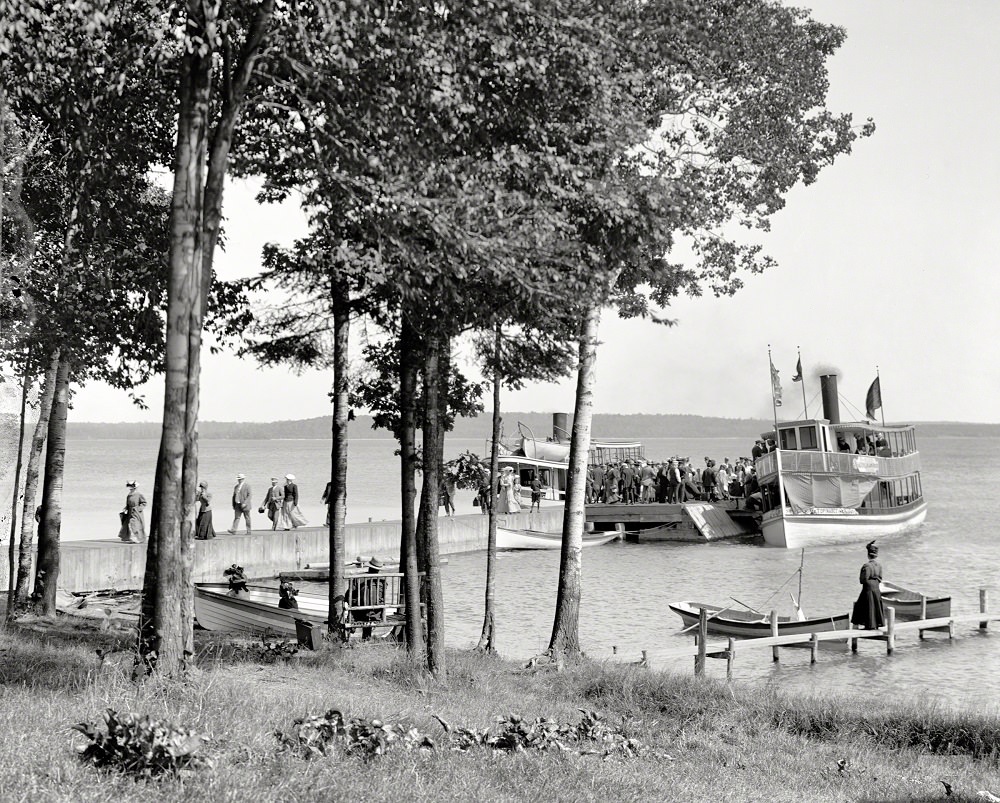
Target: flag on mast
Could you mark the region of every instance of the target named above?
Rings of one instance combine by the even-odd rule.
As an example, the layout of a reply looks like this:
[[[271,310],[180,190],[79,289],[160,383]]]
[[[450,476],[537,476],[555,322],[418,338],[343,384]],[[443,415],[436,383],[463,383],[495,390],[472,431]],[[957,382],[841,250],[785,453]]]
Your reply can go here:
[[[866,414],[869,419],[875,419],[875,410],[881,408],[882,404],[880,385],[880,377],[877,376],[867,391],[866,400]]]
[[[769,355],[772,387],[772,395],[775,406],[781,406],[782,402],[782,389],[778,371],[774,366]]]
[[[792,379],[793,382],[798,382],[802,381],[802,373],[801,356],[799,356],[797,361],[796,372]]]

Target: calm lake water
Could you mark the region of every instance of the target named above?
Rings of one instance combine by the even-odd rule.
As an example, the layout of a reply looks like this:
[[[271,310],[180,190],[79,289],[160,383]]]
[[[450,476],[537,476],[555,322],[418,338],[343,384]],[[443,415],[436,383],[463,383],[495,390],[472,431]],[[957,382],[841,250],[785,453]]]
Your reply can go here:
[[[595,656],[610,652],[613,644],[628,655],[690,641],[690,635],[679,636],[680,620],[666,608],[670,601],[689,600],[728,604],[732,596],[760,610],[791,611],[790,592],[797,595],[800,552],[765,548],[755,541],[703,544],[613,544],[585,551],[580,636],[586,651]],[[1000,474],[1000,438],[924,437],[920,442],[929,515],[917,532],[879,541],[886,579],[928,593],[952,594],[954,612],[978,612],[978,588],[989,588],[994,609],[1000,606],[1000,540],[995,531],[997,493],[991,479]],[[1000,626],[982,637],[973,626],[960,628],[960,636],[950,643],[945,634],[930,634],[922,644],[913,633],[899,636],[895,655],[887,659],[883,642],[860,643],[858,655],[823,650],[817,665],[810,666],[808,650],[783,650],[780,664],[772,664],[768,649],[737,654],[736,680],[809,692],[863,693],[904,701],[919,695],[944,704],[1000,713],[994,689],[1000,665]],[[71,441],[67,453],[63,539],[112,537],[125,496],[125,481],[135,479],[150,498],[157,442],[136,440],[94,441]],[[258,501],[271,475],[296,474],[304,512],[311,522],[322,522],[321,494],[329,468],[329,445],[321,441],[240,441],[206,440],[201,443],[201,472],[216,493],[217,509],[227,510],[235,473],[246,473]],[[498,645],[507,656],[523,659],[545,649],[552,625],[559,556],[556,551],[501,553],[498,563]],[[398,464],[392,441],[371,439],[351,441],[348,498],[349,521],[399,519]],[[859,590],[858,571],[865,558],[863,545],[806,549],[801,603],[809,616],[848,612]],[[486,553],[452,555],[444,569],[447,642],[460,648],[477,641],[482,619]],[[656,459],[679,455],[733,459],[748,452],[750,444],[736,439],[664,439],[645,439],[647,456]],[[483,440],[453,440],[447,443],[448,457],[468,449],[483,454]],[[467,493],[458,499],[458,513],[476,512]],[[725,661],[709,661],[709,674],[724,677]],[[216,514],[216,528],[228,526],[225,515]]]

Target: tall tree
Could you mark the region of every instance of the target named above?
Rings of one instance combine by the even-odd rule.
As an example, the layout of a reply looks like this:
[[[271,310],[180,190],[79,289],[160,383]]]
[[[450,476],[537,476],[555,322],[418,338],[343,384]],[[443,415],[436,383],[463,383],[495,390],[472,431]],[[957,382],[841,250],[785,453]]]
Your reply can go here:
[[[193,647],[193,605],[191,585],[195,494],[197,479],[197,427],[202,327],[221,210],[223,188],[234,134],[274,12],[274,0],[247,3],[206,3],[190,0],[183,3],[183,42],[178,93],[178,122],[173,164],[174,180],[169,228],[170,246],[167,324],[164,365],[166,374],[163,425],[156,473],[141,607],[139,658],[142,669],[170,675],[185,674]],[[221,75],[215,75],[216,58],[222,63]],[[212,89],[221,86],[217,96]]]
[[[602,196],[588,196],[581,205],[579,234],[600,257],[609,291],[594,304],[581,338],[577,406],[586,420],[574,424],[570,462],[575,467],[567,493],[559,592],[550,649],[573,653],[579,651],[580,541],[583,524],[583,480],[578,475],[581,457],[589,448],[588,396],[596,358],[593,350],[602,303],[615,302],[624,315],[646,315],[682,291],[697,295],[705,285],[717,294],[734,293],[742,284],[742,275],[763,270],[771,263],[758,244],[739,242],[728,235],[733,222],[766,231],[769,216],[783,206],[785,193],[798,182],[813,183],[821,168],[849,150],[855,138],[872,133],[871,123],[855,129],[850,115],[836,115],[826,109],[826,60],[843,41],[843,30],[812,21],[806,12],[762,0],[737,4],[719,0],[693,4],[658,0],[615,7],[604,62],[610,92],[608,108],[630,127],[633,135],[597,152]],[[693,267],[669,260],[670,251],[681,240],[697,255]]]

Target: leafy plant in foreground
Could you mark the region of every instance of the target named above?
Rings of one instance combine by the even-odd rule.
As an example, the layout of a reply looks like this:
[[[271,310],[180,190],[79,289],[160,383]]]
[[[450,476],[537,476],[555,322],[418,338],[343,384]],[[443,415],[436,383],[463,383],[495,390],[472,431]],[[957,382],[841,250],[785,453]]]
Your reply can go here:
[[[310,715],[294,720],[292,733],[274,732],[282,748],[297,752],[304,758],[312,758],[326,755],[338,746],[347,753],[357,755],[366,761],[385,754],[392,744],[408,749],[419,748],[433,748],[434,744],[430,737],[411,725],[385,723],[381,720],[356,717],[346,721],[340,711],[330,710],[322,715]]]
[[[139,777],[148,777],[211,766],[211,760],[195,754],[210,738],[197,733],[145,715],[128,714],[120,715],[112,709],[107,709],[103,716],[107,727],[106,731],[89,722],[72,726],[88,739],[88,744],[78,748],[83,760],[100,768],[116,770]]]

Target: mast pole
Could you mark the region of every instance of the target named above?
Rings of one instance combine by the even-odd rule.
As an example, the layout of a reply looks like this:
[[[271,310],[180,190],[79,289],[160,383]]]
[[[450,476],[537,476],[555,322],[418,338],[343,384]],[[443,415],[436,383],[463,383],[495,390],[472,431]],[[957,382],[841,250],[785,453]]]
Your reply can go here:
[[[808,412],[805,387],[804,375],[804,371],[800,371],[800,382],[802,390],[804,410],[803,418],[808,418]],[[801,354],[800,347],[797,346],[798,364],[801,368]]]
[[[771,348],[769,343],[768,346],[769,368],[769,379],[771,390],[774,427],[775,448],[778,449],[778,435],[777,416],[776,409],[777,405],[775,397],[774,378],[774,372]]]

